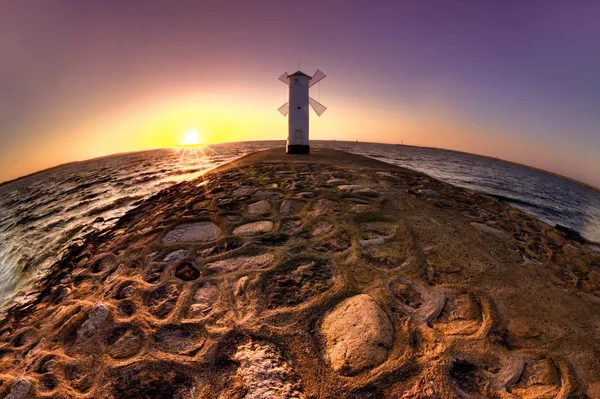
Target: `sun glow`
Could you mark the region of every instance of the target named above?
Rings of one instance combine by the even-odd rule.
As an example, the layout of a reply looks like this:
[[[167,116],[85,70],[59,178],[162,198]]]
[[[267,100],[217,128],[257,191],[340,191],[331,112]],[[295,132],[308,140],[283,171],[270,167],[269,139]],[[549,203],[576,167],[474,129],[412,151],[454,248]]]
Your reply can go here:
[[[197,130],[190,130],[186,132],[183,141],[182,140],[180,144],[186,146],[190,146],[202,144]]]

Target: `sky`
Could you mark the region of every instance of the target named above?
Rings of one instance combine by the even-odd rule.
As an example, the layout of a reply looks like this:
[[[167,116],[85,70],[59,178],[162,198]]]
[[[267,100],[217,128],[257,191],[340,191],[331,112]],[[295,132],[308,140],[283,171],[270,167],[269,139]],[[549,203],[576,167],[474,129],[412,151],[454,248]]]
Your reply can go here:
[[[311,88],[311,96],[329,108],[320,118],[311,113],[310,139],[353,140],[445,148],[496,157],[538,167],[600,187],[600,3],[596,1],[488,1],[468,0],[328,1],[204,0],[192,1],[0,0],[0,182],[65,162],[83,160],[114,153],[176,146],[183,142],[187,131],[196,130],[204,143],[287,138],[287,120],[276,111],[286,100],[286,86],[277,79],[284,71],[292,73],[299,69],[311,76],[319,68],[329,76]]]

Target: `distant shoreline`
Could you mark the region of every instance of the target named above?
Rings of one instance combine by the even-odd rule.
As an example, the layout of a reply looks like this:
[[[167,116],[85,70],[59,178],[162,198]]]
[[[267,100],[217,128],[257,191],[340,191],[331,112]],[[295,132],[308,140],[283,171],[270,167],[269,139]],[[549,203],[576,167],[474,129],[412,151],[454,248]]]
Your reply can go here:
[[[358,144],[364,143],[369,144],[379,144],[396,146],[401,147],[406,147],[436,150],[468,155],[497,161],[526,168],[535,171],[547,174],[582,186],[600,193],[600,188],[596,187],[592,185],[557,173],[528,165],[495,157],[456,150],[436,147],[410,145],[406,144],[383,143],[373,142],[359,142]],[[132,151],[116,153],[80,161],[74,161],[61,164],[38,171],[3,182],[0,182],[0,187],[40,174],[61,168],[117,156],[129,154],[168,149],[170,147],[137,151]],[[313,140],[317,142],[346,143],[354,143],[354,141],[322,140]],[[285,141],[283,140],[256,140],[247,142],[273,141]],[[212,143],[206,145],[225,144],[229,143]],[[241,140],[239,143],[243,143]]]

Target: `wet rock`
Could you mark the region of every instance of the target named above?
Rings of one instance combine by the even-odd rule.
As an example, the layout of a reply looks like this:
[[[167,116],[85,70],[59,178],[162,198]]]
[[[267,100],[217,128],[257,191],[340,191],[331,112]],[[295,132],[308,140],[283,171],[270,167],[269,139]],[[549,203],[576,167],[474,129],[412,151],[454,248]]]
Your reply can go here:
[[[279,351],[274,345],[267,343],[259,343],[252,342],[239,346],[232,359],[240,363],[240,365],[236,372],[235,377],[239,382],[245,392],[244,399],[262,399],[266,398],[275,399],[304,399],[305,397],[299,380],[295,373],[288,363],[284,361]]]
[[[77,340],[81,341],[81,340],[89,338],[94,335],[98,328],[107,320],[109,313],[109,309],[107,305],[103,303],[99,303],[92,308],[86,321],[82,324],[77,333]]]
[[[181,225],[167,233],[163,239],[163,243],[184,242],[206,242],[215,240],[220,237],[221,237],[222,233],[221,229],[212,222],[200,222],[189,224]]]
[[[473,222],[469,223],[474,227],[480,231],[493,236],[500,240],[504,240],[508,239],[508,234],[502,230],[491,227],[485,224]]]
[[[325,316],[320,330],[326,342],[327,355],[333,369],[344,375],[351,375],[356,374],[368,368],[375,367],[387,359],[388,353],[393,344],[394,332],[393,327],[387,315],[372,297],[364,293],[347,299],[340,303]]]
[[[270,201],[262,200],[261,201],[251,204],[248,207],[248,213],[251,214],[257,214],[269,212],[271,209],[271,204],[268,202]]]
[[[187,250],[182,249],[172,252],[165,256],[166,257],[162,260],[165,262],[169,262],[180,259],[184,257],[185,257],[186,251]]]
[[[247,269],[263,268],[273,261],[273,255],[269,253],[254,256],[246,257],[231,258],[222,260],[207,264],[206,267],[208,270],[224,272],[229,272]]]
[[[269,221],[258,221],[256,222],[249,223],[238,227],[233,230],[233,234],[236,235],[249,236],[261,234],[266,233],[271,231],[273,227],[273,222]]]

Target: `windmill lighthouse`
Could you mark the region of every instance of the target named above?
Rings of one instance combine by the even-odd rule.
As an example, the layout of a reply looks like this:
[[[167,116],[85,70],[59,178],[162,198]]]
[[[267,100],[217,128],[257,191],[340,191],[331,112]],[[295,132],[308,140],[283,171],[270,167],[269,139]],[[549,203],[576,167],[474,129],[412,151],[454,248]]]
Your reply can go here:
[[[315,100],[309,97],[309,88],[326,77],[327,75],[318,69],[312,77],[300,71],[298,71],[290,75],[286,72],[279,77],[281,81],[289,86],[289,101],[278,109],[283,116],[289,115],[288,124],[289,129],[286,150],[287,154],[306,154],[310,152],[309,137],[309,103],[319,117],[327,108]]]

